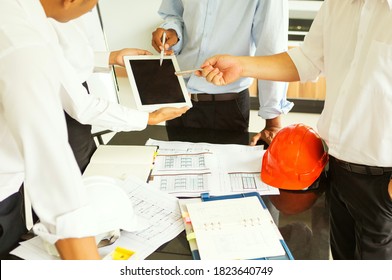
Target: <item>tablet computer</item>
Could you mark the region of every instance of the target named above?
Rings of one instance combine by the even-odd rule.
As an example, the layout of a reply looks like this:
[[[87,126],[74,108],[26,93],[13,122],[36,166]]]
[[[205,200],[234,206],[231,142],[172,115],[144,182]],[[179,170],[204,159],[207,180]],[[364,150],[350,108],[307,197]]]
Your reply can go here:
[[[179,71],[179,67],[175,56],[165,56],[160,66],[160,55],[139,55],[137,56],[124,56],[124,61],[136,107],[139,110],[150,112],[163,107],[181,107],[185,106],[192,107],[192,105],[183,77],[175,75],[175,71]]]

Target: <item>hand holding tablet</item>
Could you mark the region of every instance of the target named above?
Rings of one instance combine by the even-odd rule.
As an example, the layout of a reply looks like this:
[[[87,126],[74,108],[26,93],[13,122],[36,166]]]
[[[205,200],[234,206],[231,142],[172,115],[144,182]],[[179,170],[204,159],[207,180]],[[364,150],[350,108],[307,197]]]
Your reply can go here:
[[[140,56],[124,56],[124,61],[136,106],[137,109],[143,111],[151,112],[163,107],[174,107],[178,108],[186,106],[189,107],[193,107],[182,76],[175,75],[175,71],[179,71],[179,67],[175,56],[165,56],[160,66],[160,55],[142,55]]]

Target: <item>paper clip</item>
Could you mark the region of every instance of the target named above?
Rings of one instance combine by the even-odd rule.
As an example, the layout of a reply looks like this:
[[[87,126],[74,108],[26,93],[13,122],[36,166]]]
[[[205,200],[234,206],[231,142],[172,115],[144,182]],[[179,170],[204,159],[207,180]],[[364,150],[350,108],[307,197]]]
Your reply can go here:
[[[114,251],[113,250],[112,259],[115,260],[127,260],[136,252],[120,247],[116,247]]]

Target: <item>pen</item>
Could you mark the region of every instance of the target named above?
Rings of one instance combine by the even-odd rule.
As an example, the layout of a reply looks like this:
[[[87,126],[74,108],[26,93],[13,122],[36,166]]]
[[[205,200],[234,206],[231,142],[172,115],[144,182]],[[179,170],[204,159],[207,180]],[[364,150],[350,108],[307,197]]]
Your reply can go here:
[[[160,57],[160,66],[162,66],[163,59],[165,51],[165,44],[166,38],[166,34],[164,31],[163,35],[162,40],[163,49],[161,50]]]
[[[198,69],[187,70],[181,71],[177,71],[176,70],[175,75],[180,76],[191,74],[195,72],[196,71],[202,71],[202,69],[200,68]]]

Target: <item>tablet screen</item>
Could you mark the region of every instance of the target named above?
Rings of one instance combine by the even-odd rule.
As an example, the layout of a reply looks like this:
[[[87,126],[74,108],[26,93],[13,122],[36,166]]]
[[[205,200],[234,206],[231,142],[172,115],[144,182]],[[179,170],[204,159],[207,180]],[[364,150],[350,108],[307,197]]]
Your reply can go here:
[[[159,60],[149,59],[145,60],[129,60],[142,105],[162,104],[173,103],[180,103],[185,102],[184,94],[178,80],[178,77],[174,74],[175,70],[172,59],[163,59],[162,65],[160,66]]]
[[[149,112],[165,107],[181,107],[186,106],[190,108],[192,105],[183,77],[175,75],[175,72],[180,70],[175,56],[166,56],[163,58],[162,65],[160,65],[160,55],[140,55],[138,56],[124,56],[124,61],[131,87],[131,98],[134,102],[136,109]]]

